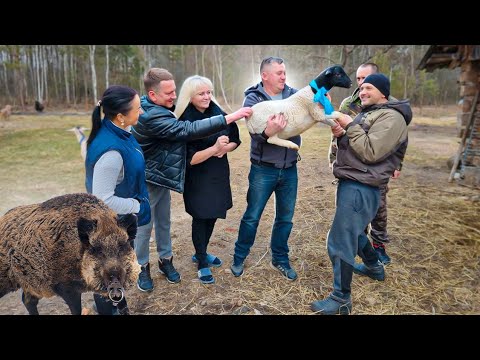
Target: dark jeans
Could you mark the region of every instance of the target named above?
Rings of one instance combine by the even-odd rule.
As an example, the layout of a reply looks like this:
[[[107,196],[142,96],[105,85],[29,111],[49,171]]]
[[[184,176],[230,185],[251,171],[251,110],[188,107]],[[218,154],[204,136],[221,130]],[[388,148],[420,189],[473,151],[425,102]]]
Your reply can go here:
[[[255,239],[259,222],[264,209],[269,199],[273,192],[275,193],[275,217],[271,237],[271,242],[272,260],[276,263],[289,265],[288,252],[289,254],[288,241],[293,225],[292,218],[293,218],[297,194],[298,178],[296,164],[286,169],[273,168],[262,165],[252,164],[249,175],[249,186],[247,194],[247,207],[240,224],[238,238],[235,244],[234,261],[237,264],[243,262],[248,255]]]
[[[342,289],[350,288],[348,284],[344,281],[342,286],[341,264],[340,259],[353,267],[356,254],[363,255],[361,251],[369,241],[364,231],[365,227],[369,224],[376,214],[380,200],[380,192],[378,188],[363,184],[357,181],[341,179],[338,184],[336,198],[336,210],[333,222],[327,238],[327,247],[329,256],[332,263],[334,274],[334,295],[346,297]]]
[[[207,256],[207,249],[217,218],[209,219],[204,219],[192,218],[192,238],[193,244],[195,248],[196,253],[195,255],[198,260],[198,269],[206,268],[208,267]]]

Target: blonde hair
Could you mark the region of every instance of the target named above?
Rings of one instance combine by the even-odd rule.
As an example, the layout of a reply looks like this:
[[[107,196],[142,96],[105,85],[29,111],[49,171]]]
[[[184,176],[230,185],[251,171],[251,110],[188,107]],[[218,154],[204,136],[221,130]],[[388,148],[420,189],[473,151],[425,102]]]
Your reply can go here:
[[[174,112],[178,119],[182,115],[185,110],[190,103],[193,97],[199,90],[203,86],[207,86],[213,93],[213,85],[210,79],[199,75],[194,75],[187,78],[183,83],[177,98],[176,107]],[[212,93],[211,100],[223,111],[224,111],[218,103]]]

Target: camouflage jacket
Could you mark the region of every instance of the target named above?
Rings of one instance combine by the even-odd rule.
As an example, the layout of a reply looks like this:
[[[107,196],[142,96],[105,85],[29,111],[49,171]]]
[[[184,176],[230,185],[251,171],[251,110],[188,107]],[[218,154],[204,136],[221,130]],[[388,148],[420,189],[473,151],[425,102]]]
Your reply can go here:
[[[339,111],[350,116],[354,118],[360,113],[362,109],[361,105],[361,101],[359,97],[360,89],[356,88],[352,95],[344,99],[341,104],[339,108]]]

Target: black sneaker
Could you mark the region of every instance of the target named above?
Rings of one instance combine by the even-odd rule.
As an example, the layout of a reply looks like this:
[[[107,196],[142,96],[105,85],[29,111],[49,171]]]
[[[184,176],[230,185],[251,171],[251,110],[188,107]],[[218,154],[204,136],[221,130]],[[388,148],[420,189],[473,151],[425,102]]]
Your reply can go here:
[[[272,268],[277,270],[285,277],[290,281],[293,281],[297,279],[297,274],[294,269],[287,265],[280,264],[276,264],[272,261],[270,264]]]
[[[173,255],[170,259],[166,259],[166,258],[158,260],[159,270],[160,273],[165,275],[168,282],[174,284],[172,283],[177,283],[181,281],[181,277],[180,275],[173,265]]]
[[[384,247],[374,247],[380,261],[385,265],[387,265],[391,263],[391,259],[386,253],[386,251]]]
[[[153,281],[150,274],[150,268],[149,263],[145,264],[147,265],[141,266],[141,271],[140,273],[137,281],[137,285],[138,289],[145,292],[149,292],[153,290],[154,286]]]

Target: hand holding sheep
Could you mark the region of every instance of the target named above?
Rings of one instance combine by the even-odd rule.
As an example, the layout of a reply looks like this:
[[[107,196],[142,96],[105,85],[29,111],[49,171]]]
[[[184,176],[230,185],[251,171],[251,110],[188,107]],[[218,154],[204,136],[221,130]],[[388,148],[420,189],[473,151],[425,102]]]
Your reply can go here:
[[[354,120],[349,116],[349,115],[341,113],[341,116],[340,116],[336,118],[336,121],[344,130],[346,126]]]
[[[344,129],[347,125],[353,121],[353,120],[349,115],[343,114],[334,121],[338,124],[336,125],[331,127],[331,130],[334,136],[337,137],[343,136],[346,132]]]
[[[274,114],[269,116],[267,120],[267,125],[264,131],[267,136],[269,137],[273,136],[283,130],[287,126],[287,122],[283,113],[278,113],[280,114]]]
[[[252,110],[250,107],[243,107],[234,112],[225,116],[225,117],[227,124],[229,124],[233,122],[241,119],[247,117],[251,116],[253,111]]]

